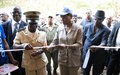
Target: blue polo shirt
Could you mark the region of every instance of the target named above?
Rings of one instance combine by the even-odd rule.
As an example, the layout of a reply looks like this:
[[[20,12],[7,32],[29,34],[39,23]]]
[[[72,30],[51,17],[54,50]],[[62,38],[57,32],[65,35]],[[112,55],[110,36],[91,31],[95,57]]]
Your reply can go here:
[[[4,50],[4,46],[3,41],[6,37],[2,26],[0,23],[0,49],[1,51]],[[6,53],[3,51],[4,52],[0,52],[0,66],[3,65],[3,64],[8,62],[8,58],[6,54],[8,53]]]

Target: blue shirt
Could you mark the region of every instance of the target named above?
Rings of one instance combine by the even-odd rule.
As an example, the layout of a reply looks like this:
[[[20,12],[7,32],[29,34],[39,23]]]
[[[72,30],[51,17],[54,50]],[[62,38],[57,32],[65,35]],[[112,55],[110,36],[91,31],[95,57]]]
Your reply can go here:
[[[4,50],[4,46],[3,41],[6,37],[2,26],[0,23],[0,50]],[[7,53],[1,52],[0,53],[0,65],[4,65],[3,64],[8,62],[8,58],[6,54]]]
[[[83,21],[79,24],[83,26],[83,28],[88,25],[90,25],[94,23],[94,19],[91,17],[89,21],[87,18],[83,20],[81,20]]]

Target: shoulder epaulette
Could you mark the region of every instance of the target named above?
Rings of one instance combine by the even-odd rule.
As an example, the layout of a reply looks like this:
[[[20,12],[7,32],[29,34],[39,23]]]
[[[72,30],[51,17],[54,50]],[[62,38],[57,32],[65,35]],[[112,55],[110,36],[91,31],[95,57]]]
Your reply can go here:
[[[24,27],[17,30],[17,32],[18,32],[22,31],[26,29],[26,27]]]
[[[59,25],[56,23],[54,23],[54,25]]]
[[[40,26],[43,27],[44,27],[48,24],[44,24],[42,25]]]

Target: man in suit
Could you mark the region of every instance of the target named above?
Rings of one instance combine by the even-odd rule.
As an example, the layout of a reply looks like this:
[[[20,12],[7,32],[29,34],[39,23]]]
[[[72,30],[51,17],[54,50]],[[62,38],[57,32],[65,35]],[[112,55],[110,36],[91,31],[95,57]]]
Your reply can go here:
[[[16,35],[16,33],[17,29],[21,28],[25,28],[23,27],[27,25],[23,20],[22,22],[21,17],[22,13],[20,8],[19,7],[15,7],[12,12],[12,14],[13,20],[12,20],[8,22],[3,24],[3,26],[6,36],[7,41],[11,49],[13,48],[13,41]],[[12,73],[14,75],[25,75],[24,69],[22,68],[21,68],[22,54],[24,52],[20,51],[18,52],[12,52],[13,56],[19,63],[18,67],[19,65],[19,69]]]
[[[104,20],[105,16],[105,12],[102,10],[98,10],[95,15],[95,21],[94,23],[87,26],[86,25],[83,31],[83,58],[85,63],[85,56],[87,56],[86,54],[89,49],[90,48],[90,57],[88,61],[88,63],[86,67],[84,67],[83,74],[84,75],[90,75],[90,71],[92,64],[93,66],[93,70],[92,74],[93,73],[92,75],[100,75],[103,70],[105,61],[107,56],[107,55],[104,49],[95,48],[91,48],[89,47],[93,45],[99,46],[103,46],[107,44],[107,41],[110,31],[107,27],[102,24],[102,23]]]
[[[107,75],[119,75],[120,69],[120,49],[110,49],[111,52],[109,61],[107,71]],[[110,35],[108,39],[108,44],[106,45],[110,46],[115,47],[120,47],[120,39],[119,41],[120,37],[120,22],[119,22],[115,24]]]

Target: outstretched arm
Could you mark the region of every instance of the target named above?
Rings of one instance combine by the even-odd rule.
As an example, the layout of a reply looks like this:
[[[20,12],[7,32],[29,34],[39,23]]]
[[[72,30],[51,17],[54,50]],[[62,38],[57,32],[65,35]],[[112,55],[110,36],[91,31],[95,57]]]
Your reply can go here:
[[[9,57],[11,62],[15,65],[18,65],[18,61],[16,61],[12,55],[12,53],[10,52],[6,52],[8,53],[8,57]],[[6,49],[9,49],[9,46],[6,40],[6,39],[3,40],[4,44],[4,48]]]

